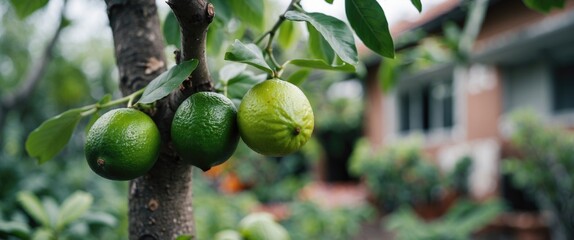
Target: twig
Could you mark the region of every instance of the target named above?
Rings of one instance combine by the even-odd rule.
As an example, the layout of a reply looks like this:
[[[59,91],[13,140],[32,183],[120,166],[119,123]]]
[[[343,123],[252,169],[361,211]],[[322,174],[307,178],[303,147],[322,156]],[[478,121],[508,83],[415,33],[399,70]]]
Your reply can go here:
[[[292,0],[288,7],[284,12],[284,13],[280,15],[278,20],[277,21],[269,31],[267,31],[262,35],[253,43],[258,44],[268,35],[270,35],[270,38],[274,38],[273,37],[280,26],[285,20],[285,15],[287,12],[296,8],[296,5],[302,0]]]
[[[264,49],[267,55],[277,70],[277,72],[280,72],[282,68],[281,64],[278,63],[273,54],[272,43],[277,31],[281,25],[286,19],[285,14],[289,11],[296,8],[296,5],[302,0],[292,0],[291,2],[283,14],[280,15],[278,19],[270,30],[266,32],[255,41],[255,44],[259,44],[267,35],[268,37],[268,41]],[[272,76],[275,77],[279,77],[277,76]]]
[[[461,38],[458,45],[459,52],[466,58],[470,53],[472,51],[472,47],[479,33],[484,20],[484,18],[488,9],[489,0],[479,0],[471,2],[470,7],[469,13],[467,16],[466,23],[463,30]]]

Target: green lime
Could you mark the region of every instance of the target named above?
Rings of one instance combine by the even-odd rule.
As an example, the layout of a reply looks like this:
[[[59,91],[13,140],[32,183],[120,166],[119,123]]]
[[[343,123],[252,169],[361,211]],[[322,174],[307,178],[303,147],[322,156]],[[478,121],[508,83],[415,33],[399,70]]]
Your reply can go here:
[[[228,229],[229,230],[224,230],[219,232],[214,236],[214,240],[242,240],[240,233],[234,230]]]
[[[153,120],[146,114],[137,110],[129,108],[122,108],[109,111],[100,117],[91,128],[88,133],[85,146],[85,155],[89,165],[92,170],[99,175],[105,178],[113,180],[128,180],[136,178],[143,175],[152,168],[159,155],[161,141],[159,132]]]
[[[194,94],[187,99],[178,107],[173,120],[171,130],[171,135],[174,147],[183,160],[205,171],[209,170],[213,166],[223,163],[233,154],[237,146],[239,139],[239,135],[237,125],[237,111],[231,100],[221,94],[210,92],[200,92]]]
[[[255,151],[261,154],[269,156],[283,156],[296,151],[306,143],[312,134],[314,125],[314,116],[310,103],[302,91],[296,86],[288,82],[277,79],[271,79],[258,84],[248,91],[243,98],[238,111],[238,123],[241,137],[248,146]]]
[[[273,216],[267,213],[252,213],[242,219],[239,224],[239,230],[242,236],[246,240],[289,240],[290,236],[285,228],[273,220]]]

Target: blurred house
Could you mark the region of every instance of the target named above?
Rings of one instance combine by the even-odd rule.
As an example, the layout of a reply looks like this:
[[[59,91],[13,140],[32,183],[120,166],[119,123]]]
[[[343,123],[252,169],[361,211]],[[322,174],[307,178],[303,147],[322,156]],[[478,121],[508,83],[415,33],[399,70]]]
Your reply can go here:
[[[490,0],[484,20],[466,64],[462,64],[454,58],[434,62],[410,72],[401,73],[393,87],[385,92],[381,90],[378,74],[380,60],[373,60],[369,67],[366,91],[367,99],[365,122],[365,133],[373,146],[382,146],[413,135],[419,135],[423,137],[425,150],[437,160],[437,164],[444,170],[450,170],[462,156],[472,156],[474,167],[471,177],[471,194],[480,200],[500,193],[501,180],[498,165],[507,152],[506,142],[509,132],[508,114],[516,109],[531,108],[549,123],[566,127],[574,127],[574,1],[566,1],[566,7],[544,14],[528,9],[520,0]],[[398,54],[423,46],[428,39],[445,37],[445,24],[450,22],[462,28],[465,24],[468,6],[457,0],[449,0],[422,14],[417,20],[398,24],[391,29],[397,42]],[[408,35],[421,30],[425,33],[424,37],[411,41],[400,41]],[[389,60],[383,59],[383,65]]]

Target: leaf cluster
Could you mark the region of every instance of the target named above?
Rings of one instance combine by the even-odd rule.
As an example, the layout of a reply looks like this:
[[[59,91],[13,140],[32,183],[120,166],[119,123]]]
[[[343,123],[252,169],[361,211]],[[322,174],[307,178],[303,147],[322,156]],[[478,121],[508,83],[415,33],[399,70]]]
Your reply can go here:
[[[81,191],[77,191],[64,200],[60,205],[56,204],[53,200],[49,199],[42,201],[34,194],[30,192],[22,191],[17,196],[18,202],[27,214],[37,224],[37,228],[22,221],[10,221],[6,222],[0,219],[0,237],[6,237],[10,236],[22,239],[56,239],[69,237],[71,226],[80,222],[88,222],[92,224],[103,224],[111,226],[115,225],[115,219],[107,214],[101,213],[98,214],[90,213],[91,219],[85,216],[92,205],[93,199],[92,195]]]
[[[431,222],[427,222],[419,218],[413,210],[408,208],[403,208],[388,217],[386,228],[397,233],[396,238],[400,240],[404,239],[457,240],[471,239],[472,234],[484,227],[503,211],[503,206],[501,202],[495,200],[491,200],[483,203],[477,203],[466,200],[459,200],[449,210],[444,216]]]
[[[571,217],[574,211],[571,200],[573,196],[574,188],[574,134],[557,128],[544,126],[541,120],[536,117],[531,111],[519,111],[512,114],[514,130],[511,140],[512,145],[522,153],[517,156],[503,161],[502,171],[510,175],[513,184],[532,196],[537,200],[539,205],[545,207],[557,217],[559,224],[567,237],[572,237],[572,228],[574,221]]]
[[[382,208],[387,211],[391,211],[403,206],[409,206],[436,202],[442,198],[446,191],[458,191],[463,195],[467,190],[467,183],[472,163],[470,158],[466,157],[460,161],[452,172],[442,175],[437,166],[433,164],[424,155],[419,142],[415,139],[398,143],[377,151],[373,150],[366,139],[361,139],[357,143],[350,159],[349,171],[356,176],[363,177],[369,190],[373,193]]]
[[[139,90],[128,96],[112,101],[109,95],[104,96],[98,103],[78,108],[71,109],[45,121],[40,126],[30,133],[26,141],[26,149],[30,156],[38,159],[39,163],[43,163],[55,157],[66,146],[78,124],[83,117],[92,116],[86,128],[86,132],[100,115],[100,111],[112,106],[127,102],[130,107],[136,97],[141,96],[136,104],[141,104],[142,108],[146,108],[144,104],[151,104],[158,100],[167,96],[181,84],[197,66],[198,61],[194,59],[180,63],[163,73],[150,82],[146,88]]]

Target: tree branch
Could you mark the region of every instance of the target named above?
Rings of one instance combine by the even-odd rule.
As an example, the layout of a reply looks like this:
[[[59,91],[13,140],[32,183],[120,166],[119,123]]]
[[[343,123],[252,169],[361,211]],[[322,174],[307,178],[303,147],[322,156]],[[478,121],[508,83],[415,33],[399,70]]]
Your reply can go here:
[[[194,228],[191,193],[192,166],[183,162],[175,153],[171,146],[170,128],[174,110],[179,105],[172,105],[169,97],[155,103],[156,109],[152,116],[160,131],[162,139],[162,146],[160,155],[154,167],[144,176],[130,181],[129,194],[129,231],[130,239],[173,239],[181,235],[194,235]],[[114,39],[116,60],[120,76],[120,87],[124,96],[144,87],[152,80],[166,69],[163,38],[160,29],[160,25],[155,0],[106,0],[108,8],[108,15]],[[176,91],[172,96],[182,93]],[[206,68],[204,60],[202,68]]]
[[[183,100],[193,93],[199,91],[213,91],[213,85],[209,71],[206,58],[206,46],[207,30],[215,15],[215,10],[213,5],[204,0],[168,0],[167,3],[173,11],[180,25],[181,37],[181,60],[185,61],[196,58],[199,62],[198,66],[190,76],[180,91],[176,92],[170,96],[170,104],[173,109],[177,108]]]
[[[267,56],[270,61],[274,66],[273,77],[280,77],[283,67],[282,65],[278,63],[274,56],[273,51],[272,45],[275,35],[282,23],[286,20],[285,15],[288,11],[295,9],[297,5],[302,0],[291,0],[291,1],[284,13],[280,15],[278,19],[270,30],[266,32],[255,41],[255,44],[259,44],[267,35],[268,37],[268,41],[264,49]]]
[[[464,57],[465,62],[472,51],[472,47],[480,31],[488,8],[489,0],[477,0],[470,3],[469,12],[466,21],[458,46],[459,53]]]

